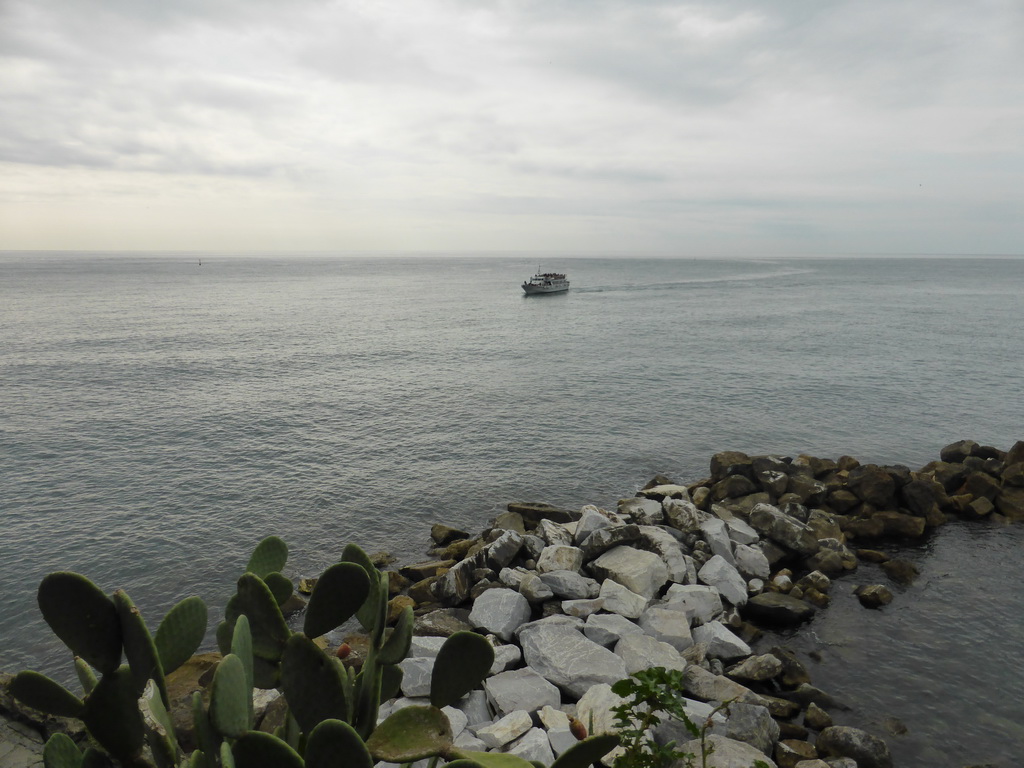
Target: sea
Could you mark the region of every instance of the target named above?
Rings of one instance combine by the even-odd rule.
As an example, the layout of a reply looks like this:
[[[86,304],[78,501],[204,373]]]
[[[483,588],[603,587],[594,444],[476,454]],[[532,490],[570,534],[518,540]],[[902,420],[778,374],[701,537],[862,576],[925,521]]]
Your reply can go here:
[[[478,532],[511,501],[539,501],[572,508],[593,504],[611,509],[658,473],[686,483],[707,476],[711,455],[721,450],[830,457],[919,467],[936,458],[944,445],[964,438],[1005,449],[1024,437],[1024,258],[867,257],[708,259],[605,258],[529,253],[480,256],[401,254],[50,253],[2,252],[0,273],[0,670],[36,669],[68,679],[71,659],[39,617],[34,594],[41,577],[54,569],[82,572],[107,591],[124,588],[153,626],[172,604],[194,593],[208,601],[212,627],[257,541],[273,533],[290,544],[288,576],[315,576],[353,542],[408,562],[425,558],[434,522]],[[887,738],[898,766],[1015,765],[1024,754],[1023,528],[958,522],[910,548],[924,575],[880,612],[861,609],[849,594],[869,571],[836,581],[835,604],[789,640],[808,658],[814,680],[848,705],[836,718]],[[568,272],[569,293],[526,297],[519,284],[538,270]]]

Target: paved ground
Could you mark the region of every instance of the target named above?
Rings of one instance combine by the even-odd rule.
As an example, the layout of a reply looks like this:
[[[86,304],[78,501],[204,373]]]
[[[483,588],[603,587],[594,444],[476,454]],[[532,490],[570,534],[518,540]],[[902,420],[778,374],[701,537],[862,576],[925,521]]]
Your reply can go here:
[[[43,764],[42,754],[43,746],[43,739],[36,731],[20,723],[12,722],[0,716],[0,768],[42,768]]]

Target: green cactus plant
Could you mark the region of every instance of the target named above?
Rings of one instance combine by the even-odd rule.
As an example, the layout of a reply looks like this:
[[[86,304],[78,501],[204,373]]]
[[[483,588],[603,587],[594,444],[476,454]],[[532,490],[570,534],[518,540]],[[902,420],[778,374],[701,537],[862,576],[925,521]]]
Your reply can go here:
[[[206,628],[207,608],[198,598],[186,598],[171,609],[153,636],[127,594],[120,590],[109,598],[83,576],[66,572],[51,574],[40,587],[39,603],[50,626],[76,654],[75,669],[84,690],[83,698],[39,673],[23,672],[15,678],[11,691],[23,701],[46,711],[81,718],[95,742],[121,765],[133,768],[333,768],[341,754],[351,768],[371,768],[375,760],[409,762],[426,757],[453,762],[454,768],[532,768],[532,764],[515,756],[461,751],[453,747],[450,723],[440,708],[454,703],[482,682],[493,663],[493,648],[480,634],[458,632],[444,643],[435,662],[430,706],[404,707],[378,723],[380,703],[398,695],[403,674],[398,664],[407,656],[413,635],[412,609],[403,610],[393,630],[386,630],[388,581],[358,546],[346,546],[340,562],[327,569],[310,598],[302,633],[291,633],[279,605],[291,595],[291,583],[282,573],[288,548],[274,536],[258,544],[215,633],[224,656],[214,671],[207,707],[201,693],[193,694],[192,713],[196,749],[186,756],[179,745],[169,711],[165,675],[183,664],[197,649]],[[311,640],[335,629],[355,615],[369,632],[368,650],[358,674]],[[253,686],[281,687],[286,705],[284,724],[272,734],[254,731]],[[107,756],[91,747],[83,753],[65,737],[54,736],[47,744],[47,768],[100,768]],[[605,741],[590,740],[562,755],[556,768],[583,768],[610,748]]]

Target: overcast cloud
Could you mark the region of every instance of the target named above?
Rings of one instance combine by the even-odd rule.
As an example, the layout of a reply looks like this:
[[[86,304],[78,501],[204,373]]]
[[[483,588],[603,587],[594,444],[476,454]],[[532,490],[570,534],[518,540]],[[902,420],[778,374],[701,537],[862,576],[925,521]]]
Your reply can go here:
[[[439,250],[443,251],[554,250],[585,254],[762,255],[833,253],[1024,253],[1024,4],[1018,0],[809,0],[662,2],[640,0],[404,1],[254,0],[0,0],[0,249]]]

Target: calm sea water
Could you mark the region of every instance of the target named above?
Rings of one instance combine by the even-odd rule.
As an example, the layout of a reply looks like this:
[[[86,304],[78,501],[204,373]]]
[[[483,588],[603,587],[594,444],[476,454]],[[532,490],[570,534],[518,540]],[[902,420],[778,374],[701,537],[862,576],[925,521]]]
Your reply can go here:
[[[249,258],[187,255],[6,254],[0,256],[0,502],[5,526],[0,545],[0,667],[54,670],[66,664],[34,606],[34,587],[50,569],[77,569],[108,590],[124,586],[147,616],[158,617],[175,601],[194,593],[221,607],[256,541],[273,532],[291,543],[290,575],[316,574],[350,541],[412,559],[425,552],[430,524],[443,522],[478,530],[511,500],[535,500],[575,507],[588,503],[610,506],[659,472],[687,482],[706,475],[711,454],[720,450],[854,456],[864,461],[923,465],[951,441],[966,437],[1005,448],[1024,436],[1024,335],[1019,332],[1024,300],[1024,260],[887,259],[713,260],[548,259],[543,267],[568,270],[573,290],[563,295],[524,298],[518,284],[537,269],[536,257]],[[979,598],[995,612],[1005,596],[994,591]],[[1017,614],[1008,617],[1007,642],[1022,628]]]

